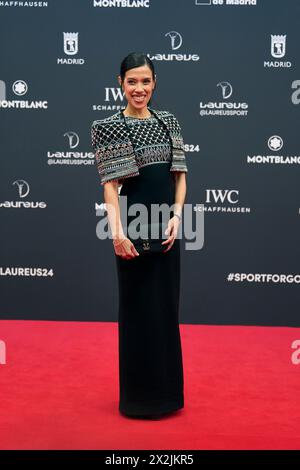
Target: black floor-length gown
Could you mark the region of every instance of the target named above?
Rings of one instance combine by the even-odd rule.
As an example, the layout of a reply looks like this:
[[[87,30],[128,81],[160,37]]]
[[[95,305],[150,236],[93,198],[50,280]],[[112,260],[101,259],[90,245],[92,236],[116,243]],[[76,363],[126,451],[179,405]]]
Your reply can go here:
[[[117,267],[119,295],[118,325],[119,339],[119,410],[124,414],[134,416],[158,415],[184,408],[184,384],[182,354],[179,326],[180,270],[180,241],[178,237],[169,251],[165,253],[144,254],[128,260],[115,255]],[[135,203],[143,203],[150,210],[151,204],[167,203],[170,207],[175,201],[175,184],[174,173],[170,171],[171,159],[170,141],[166,132],[161,123],[153,115],[149,118],[126,117],[137,155],[140,175],[122,180],[120,195],[127,196],[127,207]],[[128,216],[128,225],[134,217]]]

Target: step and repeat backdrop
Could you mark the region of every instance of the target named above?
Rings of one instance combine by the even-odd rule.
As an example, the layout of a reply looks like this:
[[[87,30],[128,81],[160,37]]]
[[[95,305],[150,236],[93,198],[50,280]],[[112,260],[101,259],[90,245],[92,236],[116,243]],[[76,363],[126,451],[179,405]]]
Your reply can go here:
[[[117,321],[118,288],[113,247],[110,239],[101,240],[96,233],[103,218],[103,191],[94,161],[90,129],[93,121],[112,115],[127,104],[117,81],[121,62],[129,52],[145,52],[153,62],[157,76],[157,85],[151,104],[154,109],[170,110],[181,124],[188,165],[186,207],[195,224],[195,243],[188,246],[183,236],[182,255],[180,319],[181,323],[293,326],[299,326],[300,259],[299,238],[300,210],[300,142],[299,113],[300,109],[299,0],[50,0],[46,1],[0,1],[1,36],[0,67],[1,170],[0,201],[1,234],[0,281],[1,292],[0,317],[4,319],[99,321]]]

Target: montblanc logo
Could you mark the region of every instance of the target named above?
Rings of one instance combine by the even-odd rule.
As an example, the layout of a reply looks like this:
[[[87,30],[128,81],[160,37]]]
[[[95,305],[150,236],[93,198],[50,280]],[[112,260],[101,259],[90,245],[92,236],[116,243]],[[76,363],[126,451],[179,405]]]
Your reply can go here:
[[[200,102],[199,106],[200,108],[199,112],[200,116],[235,116],[242,117],[248,115],[248,103],[244,102],[230,101],[226,101],[232,96],[233,92],[233,88],[231,84],[226,81],[221,81],[216,86],[221,92],[222,97],[222,101],[218,101]]]
[[[80,141],[79,136],[76,132],[72,131],[68,131],[63,134],[63,136],[66,139],[69,150],[47,151],[47,161],[48,165],[94,165],[94,156],[93,152],[82,151],[76,150],[79,145]]]
[[[34,201],[22,200],[29,195],[30,189],[28,182],[22,179],[18,179],[13,182],[12,185],[15,189],[16,188],[19,199],[17,200],[8,200],[1,202],[0,200],[0,208],[4,208],[9,209],[11,208],[18,209],[22,208],[27,209],[34,209],[38,208],[43,209],[47,207],[46,203],[42,201]]]
[[[267,146],[270,151],[271,149],[272,155],[265,154],[247,155],[247,163],[258,164],[286,164],[284,165],[300,164],[300,155],[284,155],[277,153],[283,149],[284,143],[282,137],[278,135],[273,135],[267,139]]]
[[[271,49],[270,51],[273,58],[277,60],[271,61],[264,61],[264,67],[267,68],[290,68],[293,64],[289,61],[282,61],[278,60],[284,58],[286,54],[286,49],[287,35],[272,35],[271,33]]]
[[[13,93],[18,97],[23,97],[20,99],[7,99],[7,87],[6,82],[0,79],[0,108],[5,109],[40,109],[48,109],[48,102],[44,100],[30,101],[22,98],[28,93],[28,84],[23,80],[19,79],[14,81],[11,87]]]
[[[174,53],[159,53],[152,55],[148,53],[149,58],[153,61],[182,61],[186,62],[187,61],[199,61],[200,58],[198,54],[187,53],[183,53],[177,52],[183,44],[183,40],[182,36],[179,32],[175,31],[169,31],[164,35],[169,39],[170,47]]]
[[[28,90],[28,87],[26,82],[22,80],[18,80],[13,83],[12,88],[13,92],[18,96],[22,96],[26,94]]]
[[[104,90],[104,104],[94,104],[92,107],[93,111],[116,111],[120,110],[123,106],[124,98],[125,95],[120,87],[105,87]]]
[[[227,6],[225,5],[232,6],[256,6],[257,4],[257,0],[195,0],[195,5],[197,5],[202,6],[200,5],[209,6]]]
[[[271,136],[268,140],[268,146],[270,150],[275,151],[280,151],[283,146],[283,139],[279,136],[277,135],[273,135],[275,136]]]
[[[242,213],[246,214],[251,212],[251,208],[239,205],[239,190],[235,189],[205,189],[205,203],[201,206],[197,204],[194,208],[195,211],[201,211],[215,213]]]
[[[64,53],[68,56],[74,56],[78,53],[79,47],[79,43],[78,32],[63,32],[63,47]],[[85,60],[82,58],[75,58],[69,57],[67,58],[57,58],[57,64],[60,65],[81,65],[85,63]]]
[[[94,0],[93,2],[93,6],[95,7],[110,8],[120,7],[125,8],[125,7],[134,8],[140,8],[144,7],[149,8],[150,6],[150,0],[116,0],[115,2],[108,0]]]

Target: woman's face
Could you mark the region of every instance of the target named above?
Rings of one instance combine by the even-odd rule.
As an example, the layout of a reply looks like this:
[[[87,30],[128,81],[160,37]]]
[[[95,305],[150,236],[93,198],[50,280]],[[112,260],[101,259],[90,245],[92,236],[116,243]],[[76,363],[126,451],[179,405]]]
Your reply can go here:
[[[152,72],[150,68],[146,65],[142,66],[136,67],[126,71],[124,82],[122,88],[124,92],[126,98],[130,107],[140,110],[146,106],[151,98],[155,84],[155,82],[152,77]],[[118,77],[121,86],[121,76]]]

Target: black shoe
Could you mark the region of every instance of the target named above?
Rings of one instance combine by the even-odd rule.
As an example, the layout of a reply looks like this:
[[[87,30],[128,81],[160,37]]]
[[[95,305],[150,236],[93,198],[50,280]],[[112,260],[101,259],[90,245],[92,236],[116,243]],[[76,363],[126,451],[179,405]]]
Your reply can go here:
[[[123,415],[127,417],[139,419],[143,419],[158,420],[169,415],[171,415],[177,411],[177,410],[173,411],[170,411],[157,414],[141,415],[132,415],[124,413],[120,411],[122,415]]]

